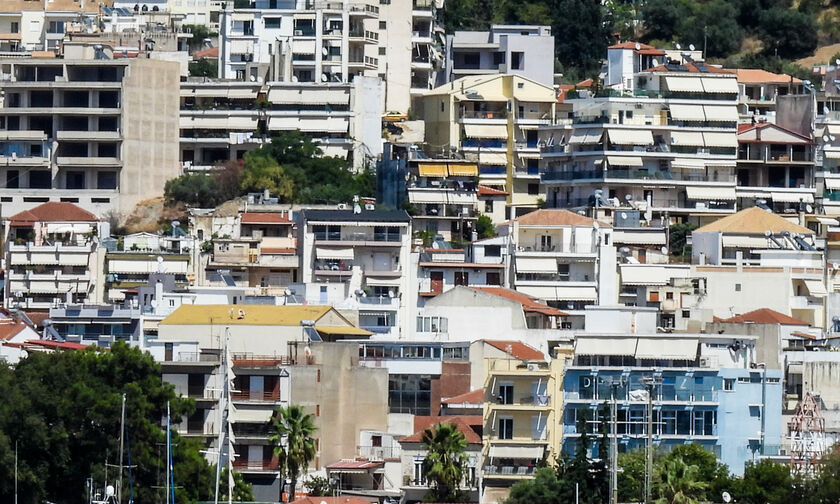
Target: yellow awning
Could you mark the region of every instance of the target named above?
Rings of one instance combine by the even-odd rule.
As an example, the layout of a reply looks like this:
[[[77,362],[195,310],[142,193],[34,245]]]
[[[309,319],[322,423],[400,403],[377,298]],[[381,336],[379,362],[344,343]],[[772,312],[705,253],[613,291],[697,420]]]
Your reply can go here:
[[[447,164],[424,164],[418,164],[418,172],[421,177],[447,177]]]
[[[347,326],[348,327],[332,326],[315,326],[314,328],[318,333],[328,335],[341,335],[364,336],[369,336],[373,334],[372,332],[355,327]]]
[[[470,138],[480,138],[505,139],[508,137],[507,126],[503,124],[480,125],[472,124],[465,124],[464,127],[465,135]]]
[[[467,177],[472,176],[478,176],[478,167],[476,164],[472,164],[450,163],[448,166],[448,172],[450,176],[463,176]]]

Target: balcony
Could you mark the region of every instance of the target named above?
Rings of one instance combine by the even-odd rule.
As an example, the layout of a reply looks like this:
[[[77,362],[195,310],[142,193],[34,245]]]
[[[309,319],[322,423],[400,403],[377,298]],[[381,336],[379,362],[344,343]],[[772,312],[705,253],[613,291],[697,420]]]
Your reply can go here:
[[[348,65],[352,67],[362,67],[374,70],[378,69],[378,59],[373,57],[357,55],[351,55]]]
[[[263,390],[255,391],[250,391],[247,390],[234,392],[231,395],[232,400],[236,402],[266,402],[271,403],[280,402],[281,400],[279,392]]]
[[[120,159],[116,157],[57,157],[57,164],[61,166],[78,167],[76,166],[87,167],[119,167],[123,164]]]
[[[537,467],[534,465],[521,466],[503,465],[486,465],[483,470],[485,478],[507,478],[514,479],[531,477],[535,474]]]
[[[61,130],[56,133],[57,140],[62,141],[96,141],[100,140],[105,141],[117,141],[121,140],[121,134],[117,131],[83,131]]]
[[[365,445],[357,446],[357,451],[358,457],[374,461],[382,461],[388,459],[397,459],[400,457],[401,451],[399,444],[392,446],[377,446]]]
[[[351,29],[349,35],[350,41],[357,41],[374,43],[378,43],[379,37],[378,33],[373,31],[358,29]]]
[[[277,471],[279,467],[278,461],[270,459],[253,460],[244,460],[238,459],[233,461],[233,468],[241,472],[252,471]]]
[[[500,120],[506,122],[508,116],[508,112],[505,108],[487,111],[485,110],[463,110],[459,116],[459,119],[491,119]]]
[[[736,181],[735,173],[724,173],[718,172],[717,180],[711,181],[706,175],[704,170],[694,170],[698,173],[687,171],[638,170],[608,169],[610,170],[576,170],[556,171],[552,170],[544,171],[540,174],[542,182],[558,182],[578,180],[608,180],[612,179],[650,181],[675,181],[716,183],[731,183]]]

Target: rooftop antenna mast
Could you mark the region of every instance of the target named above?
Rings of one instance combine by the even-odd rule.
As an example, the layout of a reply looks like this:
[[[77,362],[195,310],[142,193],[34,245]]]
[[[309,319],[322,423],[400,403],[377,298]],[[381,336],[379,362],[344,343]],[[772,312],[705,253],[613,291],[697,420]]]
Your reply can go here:
[[[796,412],[789,422],[789,433],[791,444],[791,455],[790,466],[793,471],[812,475],[818,467],[820,459],[826,450],[825,437],[825,420],[821,414],[817,396],[809,390],[797,407]]]

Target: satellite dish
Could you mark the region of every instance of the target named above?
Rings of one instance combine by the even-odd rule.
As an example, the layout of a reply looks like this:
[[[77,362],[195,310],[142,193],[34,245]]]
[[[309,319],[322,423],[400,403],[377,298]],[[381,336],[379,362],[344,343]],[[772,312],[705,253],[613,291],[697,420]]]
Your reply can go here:
[[[840,269],[840,263],[835,263],[837,262],[833,263],[832,264],[832,268],[836,270],[839,269]]]
[[[822,136],[822,140],[827,143],[831,140],[830,139],[829,135],[825,134]]]
[[[180,226],[180,221],[176,220],[175,220],[171,222],[171,225],[174,227],[176,227]]]
[[[770,230],[765,230],[764,235],[764,236],[768,238],[772,236],[772,232]]]
[[[731,502],[732,498],[730,494],[728,492],[724,491],[722,494],[722,500],[727,504]]]
[[[626,201],[631,202],[633,198],[632,194],[626,194],[625,197]]]
[[[836,140],[836,137],[833,135],[829,134],[829,138],[832,142]]]
[[[389,298],[393,299],[395,296],[395,292],[393,290],[389,290],[388,293]]]
[[[329,55],[328,54],[328,49],[326,47],[322,47],[322,54],[325,56]]]
[[[113,497],[115,494],[115,488],[111,485],[107,485],[105,491],[106,497]]]
[[[635,43],[635,49],[640,51],[641,47],[640,43],[636,42],[638,43]]]
[[[676,49],[679,50],[681,49],[681,45],[678,43],[676,43],[675,46]]]
[[[695,46],[692,44],[690,44],[689,47],[690,51],[694,51],[695,50]]]
[[[626,219],[628,215],[627,214],[626,212],[620,212],[620,215],[622,219]]]
[[[257,81],[256,80],[256,77],[253,75],[250,76],[250,81],[253,82]]]
[[[156,261],[160,264],[161,262],[162,264],[164,260],[162,256],[157,256]]]
[[[322,73],[321,76],[321,80],[322,82],[326,82],[328,81],[328,77],[326,73]]]
[[[668,254],[668,248],[666,246],[662,246],[660,250],[663,255]]]
[[[811,213],[813,213],[813,209],[812,205],[808,204],[806,204],[806,212],[810,214]]]
[[[294,75],[291,77],[291,81],[296,83],[297,81],[298,83],[298,77],[295,75]]]
[[[597,221],[596,220],[593,224],[593,227],[596,231],[599,230],[600,227]]]
[[[835,64],[838,66],[840,66],[840,58],[839,58],[835,60]]]
[[[654,67],[659,66],[659,63],[657,58],[653,58],[652,60],[652,64]]]

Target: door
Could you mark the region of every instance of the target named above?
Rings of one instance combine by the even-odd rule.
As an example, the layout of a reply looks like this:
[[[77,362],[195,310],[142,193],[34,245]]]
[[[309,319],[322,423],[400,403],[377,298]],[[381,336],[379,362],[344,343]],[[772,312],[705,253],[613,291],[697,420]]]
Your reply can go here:
[[[378,253],[374,253],[373,264],[373,271],[391,271],[391,257],[389,253]]]
[[[532,440],[546,440],[546,433],[547,417],[544,415],[539,415],[537,416],[532,416],[531,420],[532,426]]]
[[[248,448],[248,455],[247,460],[249,469],[263,469],[264,460],[263,459],[264,453],[263,446],[259,445],[249,445]]]
[[[171,343],[165,343],[165,353],[164,360],[167,361],[172,361],[173,359],[173,344]]]
[[[513,384],[500,384],[499,388],[499,392],[498,399],[500,404],[513,404],[513,397],[514,388]]]
[[[321,286],[320,289],[320,298],[319,300],[320,304],[324,305],[328,304],[328,299],[327,286]]]
[[[513,439],[513,418],[499,418],[498,423],[498,438],[503,440],[508,439]]]
[[[443,285],[443,272],[430,272],[431,287],[431,291],[435,293],[441,293]]]
[[[262,401],[264,397],[264,391],[265,385],[263,376],[250,376],[250,399],[257,401]]]

